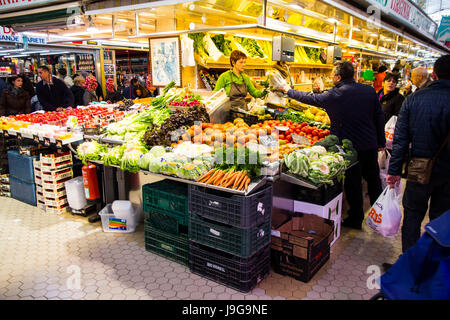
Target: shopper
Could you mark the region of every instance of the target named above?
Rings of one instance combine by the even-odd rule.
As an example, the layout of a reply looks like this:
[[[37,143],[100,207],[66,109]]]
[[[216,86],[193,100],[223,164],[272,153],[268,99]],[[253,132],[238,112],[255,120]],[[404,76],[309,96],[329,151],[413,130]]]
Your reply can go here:
[[[429,86],[432,82],[432,79],[429,77],[427,69],[424,67],[417,67],[412,71],[411,76],[411,80],[406,86],[402,88],[403,95],[406,96],[410,95],[412,93],[425,88]]]
[[[31,98],[27,91],[22,88],[23,84],[23,80],[22,76],[15,76],[11,78],[11,86],[4,90],[1,97],[0,102],[0,116],[7,116],[21,114],[32,113]]]
[[[38,69],[38,76],[42,79],[36,86],[36,93],[38,97],[40,103],[45,111],[60,111],[64,108],[74,106],[74,98],[72,93],[69,89],[64,82],[57,78],[52,76],[47,66],[40,66]]]
[[[352,64],[346,61],[336,63],[332,73],[332,79],[335,86],[325,93],[317,94],[298,91],[290,89],[289,85],[284,86],[281,90],[287,92],[289,97],[304,103],[324,108],[327,112],[331,121],[331,133],[342,139],[350,139],[358,153],[358,163],[346,171],[344,187],[345,192],[350,208],[348,213],[349,217],[344,221],[344,225],[351,228],[360,229],[364,218],[362,187],[362,176],[367,182],[371,205],[375,202],[382,191],[378,162],[378,150],[385,150],[384,116],[375,90],[370,86],[356,83],[354,79],[354,69]]]
[[[399,89],[397,88],[398,80],[398,75],[391,73],[387,73],[383,81],[382,80],[383,88],[378,92],[378,96],[385,116],[385,123],[393,116],[397,116],[402,106],[404,100],[404,96],[399,93]]]
[[[1,77],[0,80],[0,98],[2,94],[5,89],[7,89],[7,85],[3,79]]]
[[[266,91],[260,91],[255,88],[248,75],[244,74],[247,56],[242,52],[237,50],[231,51],[230,62],[232,69],[225,72],[220,75],[217,81],[214,91],[218,91],[223,88],[224,88],[230,100],[232,108],[240,108],[245,110],[247,109],[245,99],[248,93],[255,98],[261,98],[266,95]]]
[[[108,78],[106,82],[106,88],[107,94],[105,100],[106,101],[109,103],[116,103],[124,99],[123,98],[122,94],[115,88],[114,80],[112,78]]]
[[[431,158],[436,155],[441,146],[444,146],[437,159],[432,170],[430,182],[426,185],[407,181],[403,199],[404,215],[402,229],[402,248],[403,252],[415,244],[421,234],[421,225],[427,211],[431,220],[435,219],[450,208],[450,149],[448,141],[444,144],[450,130],[450,55],[446,55],[439,58],[435,63],[432,76],[436,80],[427,87],[407,97],[400,112],[394,133],[393,148],[386,180],[389,186],[393,187],[400,182],[403,159],[411,144],[411,157]]]
[[[149,97],[149,91],[143,86],[139,83],[135,88],[135,95],[137,99],[141,99]]]
[[[86,106],[90,104],[92,102],[98,102],[99,100],[96,93],[96,90],[98,86],[96,79],[92,76],[88,76],[85,80],[84,87],[86,90],[83,97],[83,104]]]
[[[67,72],[65,68],[61,68],[57,70],[59,71],[58,72],[57,77],[64,82],[67,86],[69,88],[73,86],[73,80],[68,75],[67,77]]]
[[[43,108],[38,99],[37,95],[35,95],[31,98],[31,102],[32,112],[43,110]]]
[[[135,88],[138,84],[139,83],[137,79],[135,78],[133,78],[128,84],[128,81],[126,82],[125,87],[122,93],[123,97],[127,99],[134,99],[136,98],[135,93]]]
[[[83,86],[85,82],[84,78],[80,76],[78,76],[78,77],[74,79],[74,84],[70,89],[72,92],[74,96],[74,106],[83,106],[84,104],[84,95],[86,91],[84,87]]]
[[[383,65],[378,68],[378,72],[375,76],[375,80],[373,86],[374,84],[374,88],[378,93],[383,87],[383,81],[386,75],[386,73],[387,67]]]
[[[24,74],[22,74],[18,75],[22,77],[23,81],[22,89],[24,89],[29,95],[31,97],[35,96],[35,91],[34,86],[30,79]]]

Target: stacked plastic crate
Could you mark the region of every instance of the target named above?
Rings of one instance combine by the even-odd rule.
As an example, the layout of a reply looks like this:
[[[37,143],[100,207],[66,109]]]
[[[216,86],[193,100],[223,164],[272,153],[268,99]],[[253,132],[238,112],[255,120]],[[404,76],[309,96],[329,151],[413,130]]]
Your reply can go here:
[[[143,210],[146,216],[145,223],[145,242],[146,250],[187,266],[189,261],[188,222],[188,188],[186,184],[168,180],[163,180],[155,183],[144,185],[142,189],[143,199]]]
[[[11,197],[15,199],[29,204],[36,207],[36,186],[34,182],[33,161],[38,156],[31,156],[22,155],[16,150],[9,150],[8,153],[9,177],[9,182],[11,190]]]
[[[190,268],[192,272],[240,291],[247,292],[251,290],[270,273],[270,267],[271,214],[272,208],[272,186],[267,186],[263,189],[251,195],[243,196],[190,185],[189,190],[189,234]]]
[[[45,212],[50,213],[61,214],[69,210],[64,182],[71,179],[73,176],[73,162],[71,152],[65,153],[58,153],[46,155],[41,155],[40,160],[35,162],[35,176],[41,184],[38,188],[37,193],[38,204],[42,209],[45,205]]]
[[[33,159],[33,165],[34,175],[36,187],[36,191],[37,207],[42,210],[45,211],[45,201],[43,196],[42,177],[41,166],[39,158],[35,159]]]
[[[9,178],[9,174],[4,174],[0,175],[0,196],[9,197],[11,197],[10,185]]]

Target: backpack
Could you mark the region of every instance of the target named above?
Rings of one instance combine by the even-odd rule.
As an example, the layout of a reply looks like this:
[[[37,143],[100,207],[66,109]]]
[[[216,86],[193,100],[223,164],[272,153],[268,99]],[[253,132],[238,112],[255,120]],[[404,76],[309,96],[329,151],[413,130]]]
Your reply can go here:
[[[415,245],[402,254],[398,260],[386,273],[381,276],[380,282],[382,294],[389,299],[396,300],[450,300],[450,210],[426,225],[424,233]]]

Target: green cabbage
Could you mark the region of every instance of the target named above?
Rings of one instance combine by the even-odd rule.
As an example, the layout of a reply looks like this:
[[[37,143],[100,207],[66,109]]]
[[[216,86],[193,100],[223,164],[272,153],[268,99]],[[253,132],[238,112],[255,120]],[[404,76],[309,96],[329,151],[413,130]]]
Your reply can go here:
[[[99,144],[97,141],[88,141],[79,145],[77,149],[77,155],[84,164],[86,164],[88,160],[101,160],[106,152],[108,152],[108,149],[106,145]]]

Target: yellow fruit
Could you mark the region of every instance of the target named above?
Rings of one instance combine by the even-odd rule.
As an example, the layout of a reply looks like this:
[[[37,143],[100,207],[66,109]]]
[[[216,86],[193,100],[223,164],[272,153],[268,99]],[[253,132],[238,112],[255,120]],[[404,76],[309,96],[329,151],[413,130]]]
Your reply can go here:
[[[315,107],[311,107],[310,109],[309,107],[309,112],[310,112],[315,115],[316,114],[319,112],[319,109]]]
[[[314,117],[314,121],[321,122],[322,122],[322,118],[323,120],[322,116],[317,115]]]

